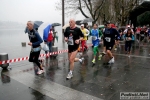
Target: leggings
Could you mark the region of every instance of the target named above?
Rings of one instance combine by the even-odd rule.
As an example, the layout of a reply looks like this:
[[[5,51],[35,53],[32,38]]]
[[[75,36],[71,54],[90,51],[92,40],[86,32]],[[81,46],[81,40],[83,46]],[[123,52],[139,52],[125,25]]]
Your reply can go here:
[[[39,70],[43,70],[41,67],[41,65],[39,59],[40,51],[36,52],[32,52],[31,50],[29,58],[29,62],[33,62],[41,69]]]
[[[95,57],[98,51],[99,52],[98,46],[94,46],[93,51]]]
[[[82,40],[81,43],[82,49],[82,53],[84,51],[84,47],[87,49],[88,48],[86,44],[86,40]]]
[[[126,41],[125,44],[125,51],[126,51],[130,52],[132,43],[132,41]]]

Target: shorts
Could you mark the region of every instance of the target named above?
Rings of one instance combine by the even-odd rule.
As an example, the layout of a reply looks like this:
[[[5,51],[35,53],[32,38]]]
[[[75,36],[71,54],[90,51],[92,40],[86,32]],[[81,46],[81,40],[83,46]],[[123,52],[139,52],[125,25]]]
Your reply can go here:
[[[113,48],[115,43],[114,42],[112,43],[113,42],[109,43],[105,41],[104,42],[104,47],[106,47],[106,50],[112,50]]]
[[[80,45],[68,45],[68,52],[71,53],[78,50],[79,46]]]

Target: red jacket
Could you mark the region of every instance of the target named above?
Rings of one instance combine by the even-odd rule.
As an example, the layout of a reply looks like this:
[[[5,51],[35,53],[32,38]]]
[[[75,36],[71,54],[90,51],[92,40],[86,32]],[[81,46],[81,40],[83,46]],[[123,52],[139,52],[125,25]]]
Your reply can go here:
[[[53,41],[53,34],[51,30],[50,33],[49,32],[47,42],[49,42]]]

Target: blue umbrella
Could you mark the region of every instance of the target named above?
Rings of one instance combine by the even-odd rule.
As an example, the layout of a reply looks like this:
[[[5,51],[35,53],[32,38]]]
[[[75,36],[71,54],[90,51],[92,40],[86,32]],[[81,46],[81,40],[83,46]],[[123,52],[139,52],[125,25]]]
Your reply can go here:
[[[51,24],[47,26],[43,31],[43,40],[47,40],[49,32],[52,26]]]

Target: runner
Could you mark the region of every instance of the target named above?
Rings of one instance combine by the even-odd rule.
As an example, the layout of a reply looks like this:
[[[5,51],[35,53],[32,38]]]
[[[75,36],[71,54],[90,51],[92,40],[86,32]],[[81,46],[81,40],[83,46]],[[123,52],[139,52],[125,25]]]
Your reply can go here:
[[[138,44],[140,39],[140,33],[141,29],[140,25],[136,30],[136,37]]]
[[[102,40],[103,38],[103,55],[106,55],[106,47],[104,45],[104,34],[106,27],[107,29],[107,24],[104,25],[104,26]]]
[[[142,44],[145,37],[145,33],[146,35],[144,28],[142,28],[140,34],[140,41]]]
[[[125,50],[127,55],[128,53],[128,57],[130,57],[130,53],[132,44],[132,40],[134,40],[134,39],[131,29],[128,29],[127,32],[127,34],[125,34]]]
[[[89,34],[89,29],[88,31],[85,27],[84,29],[84,24],[81,25],[81,30],[84,36],[84,37],[81,41],[82,53],[83,53],[86,48],[87,51],[88,48],[86,44],[87,38]]]
[[[150,28],[148,28],[148,38],[149,36],[148,41],[149,43],[150,41]]]
[[[99,53],[99,59],[97,60],[101,60],[102,55],[100,55],[99,48],[98,47],[100,43],[99,31],[98,28],[97,30],[98,26],[97,24],[94,24],[93,29],[91,31],[92,40],[93,48],[94,57],[92,61],[93,63],[94,64],[95,64],[96,54]]]
[[[34,24],[32,21],[28,21],[27,23],[27,27],[29,30],[29,34],[28,32],[30,42],[27,44],[31,46],[31,49],[29,57],[29,62],[34,62],[39,68],[40,69],[37,73],[37,74],[41,74],[44,73],[44,69],[43,68],[40,59],[39,61],[39,57],[41,50],[41,45],[40,45],[43,41],[38,32],[39,31],[37,31],[33,28]]]
[[[113,28],[111,28],[111,24],[109,23],[107,23],[107,28],[105,29],[104,36],[104,47],[106,48],[106,52],[108,55],[110,59],[111,60],[107,63],[114,63],[114,57],[111,52],[111,50],[112,50],[115,43],[115,40],[119,38],[117,38],[116,37],[117,34],[117,37],[119,37],[119,34],[117,30]]]
[[[78,54],[78,49],[80,42],[83,38],[83,35],[79,27],[78,29],[75,25],[75,21],[74,19],[70,19],[69,23],[70,25],[70,27],[67,27],[64,34],[65,38],[65,40],[68,44],[68,57],[70,64],[70,71],[67,76],[67,79],[71,79],[73,76],[74,62],[77,62],[78,61],[82,63],[84,59],[82,57],[81,59],[77,58],[76,59],[77,52]]]

